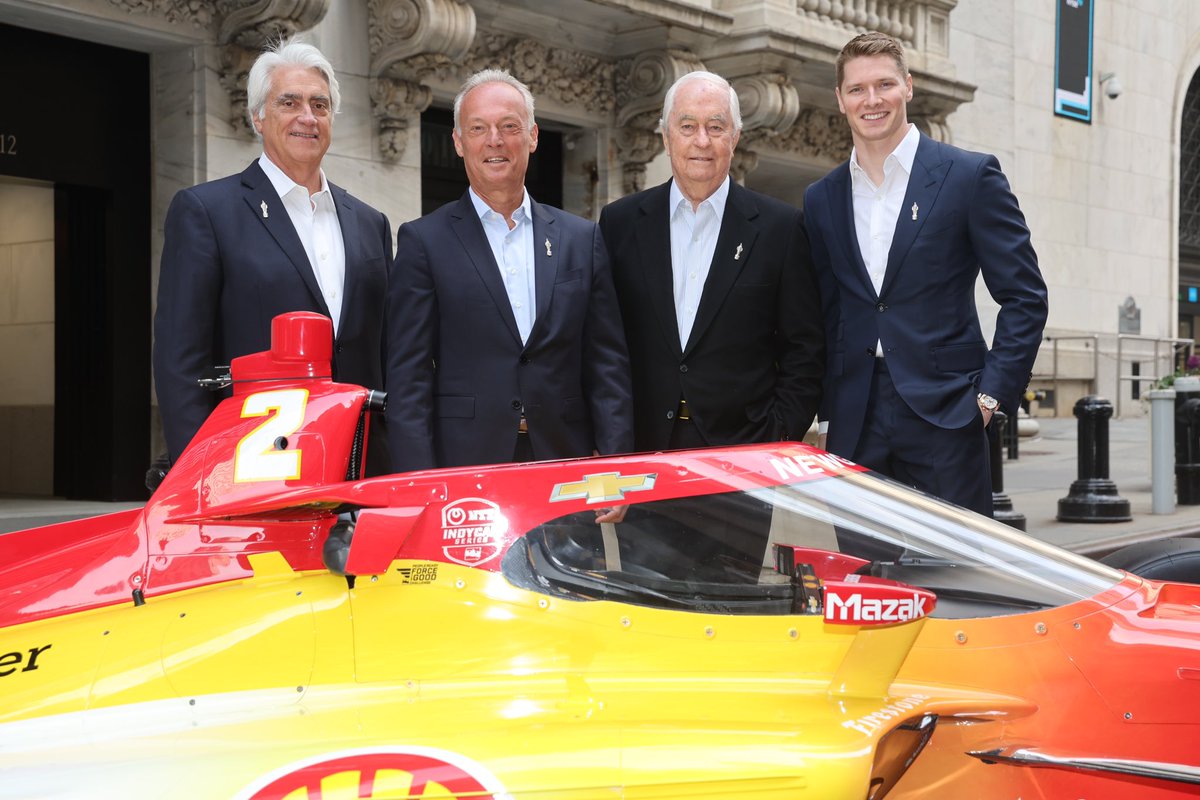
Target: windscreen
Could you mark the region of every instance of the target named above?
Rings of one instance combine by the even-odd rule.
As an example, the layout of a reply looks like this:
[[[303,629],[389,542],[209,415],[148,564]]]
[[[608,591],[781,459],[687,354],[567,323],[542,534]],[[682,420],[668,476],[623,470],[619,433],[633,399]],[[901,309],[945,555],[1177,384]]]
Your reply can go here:
[[[1050,546],[1013,529],[868,473],[847,472],[839,476],[768,487],[751,487],[631,504],[622,523],[598,526],[591,511],[562,516],[530,530],[506,555],[503,572],[516,585],[575,600],[611,599],[636,604],[713,613],[748,614],[810,614],[802,578],[775,569],[781,548],[802,548],[803,573],[840,580],[848,573],[891,580],[934,591],[939,601],[931,616],[961,618],[1015,614],[1068,604],[1099,593],[1121,581],[1122,574],[1088,558]]]

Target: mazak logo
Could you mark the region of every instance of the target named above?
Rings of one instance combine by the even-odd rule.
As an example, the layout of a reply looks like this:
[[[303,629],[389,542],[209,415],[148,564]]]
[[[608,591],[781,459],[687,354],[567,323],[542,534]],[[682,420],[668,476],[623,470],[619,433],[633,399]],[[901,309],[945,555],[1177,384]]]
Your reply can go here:
[[[442,509],[443,552],[449,560],[467,566],[473,566],[486,562],[499,554],[504,537],[508,530],[508,523],[497,504],[481,498],[463,498],[447,505]]]
[[[884,625],[908,622],[926,616],[936,604],[936,598],[932,593],[909,587],[888,586],[864,583],[828,582],[825,586],[825,621],[834,624],[863,625]]]
[[[237,795],[237,800],[276,800],[332,798],[438,798],[442,800],[512,800],[497,779],[481,765],[461,755],[431,748],[415,748],[400,750],[367,749],[343,751],[292,763],[264,777]]]

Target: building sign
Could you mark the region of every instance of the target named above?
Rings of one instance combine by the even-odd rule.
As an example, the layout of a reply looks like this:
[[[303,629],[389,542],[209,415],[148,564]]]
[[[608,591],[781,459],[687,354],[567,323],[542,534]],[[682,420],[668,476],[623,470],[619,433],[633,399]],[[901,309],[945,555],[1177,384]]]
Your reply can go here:
[[[1092,118],[1092,32],[1094,0],[1057,0],[1054,114],[1090,123]]]

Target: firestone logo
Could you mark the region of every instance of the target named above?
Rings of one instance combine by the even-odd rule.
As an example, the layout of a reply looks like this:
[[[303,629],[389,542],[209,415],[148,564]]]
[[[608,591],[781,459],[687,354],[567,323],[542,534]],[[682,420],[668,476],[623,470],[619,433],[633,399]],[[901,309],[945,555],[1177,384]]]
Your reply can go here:
[[[496,557],[500,552],[504,537],[508,530],[508,523],[497,504],[481,498],[463,498],[445,506],[442,511],[443,552],[449,560],[467,566],[475,566]]]
[[[902,591],[888,587],[864,586],[852,588],[826,586],[825,618],[827,622],[839,624],[886,624],[906,622],[926,616],[932,605],[932,594],[913,590]]]

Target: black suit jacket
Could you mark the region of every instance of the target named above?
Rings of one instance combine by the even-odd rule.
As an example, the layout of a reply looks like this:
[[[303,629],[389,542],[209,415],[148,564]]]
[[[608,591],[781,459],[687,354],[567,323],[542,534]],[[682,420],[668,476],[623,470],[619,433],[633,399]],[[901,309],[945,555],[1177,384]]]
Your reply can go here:
[[[397,255],[388,292],[388,421],[393,463],[401,470],[512,461],[522,408],[536,459],[577,457],[630,451],[633,443],[628,359],[605,249],[595,223],[532,201],[536,315],[527,343],[523,345],[502,279],[478,215],[467,193],[459,200],[400,227],[397,236]]]
[[[688,343],[680,346],[673,295],[668,183],[613,202],[602,211],[600,224],[610,255],[632,365],[637,449],[650,450],[667,449],[679,399],[686,398],[694,424],[710,446],[801,438],[808,429],[819,404],[825,353],[819,299],[801,212],[787,204],[731,183],[712,264]]]
[[[255,160],[243,173],[178,191],[167,212],[154,327],[155,384],[170,458],[174,463],[223,395],[199,387],[195,382],[217,365],[230,365],[232,358],[269,349],[271,321],[278,314],[296,310],[330,314],[302,244],[273,185]],[[345,270],[340,327],[334,343],[333,379],[372,388],[383,388],[383,308],[392,253],[390,227],[386,216],[330,183],[345,247]],[[386,437],[373,435],[368,450],[372,473],[386,471]]]
[[[865,423],[877,342],[882,342],[891,379],[906,404],[929,423],[947,429],[960,429],[980,417],[976,397],[982,391],[998,399],[1010,415],[1014,413],[1039,348],[1048,308],[1047,293],[1022,213],[995,156],[962,150],[921,135],[908,186],[898,219],[880,292],[876,293],[865,266],[856,236],[849,165],[845,162],[806,190],[805,207],[813,254],[823,294],[830,354],[822,419],[829,419],[828,450],[852,458]],[[990,351],[982,335],[974,296],[979,274],[1000,308]]]

